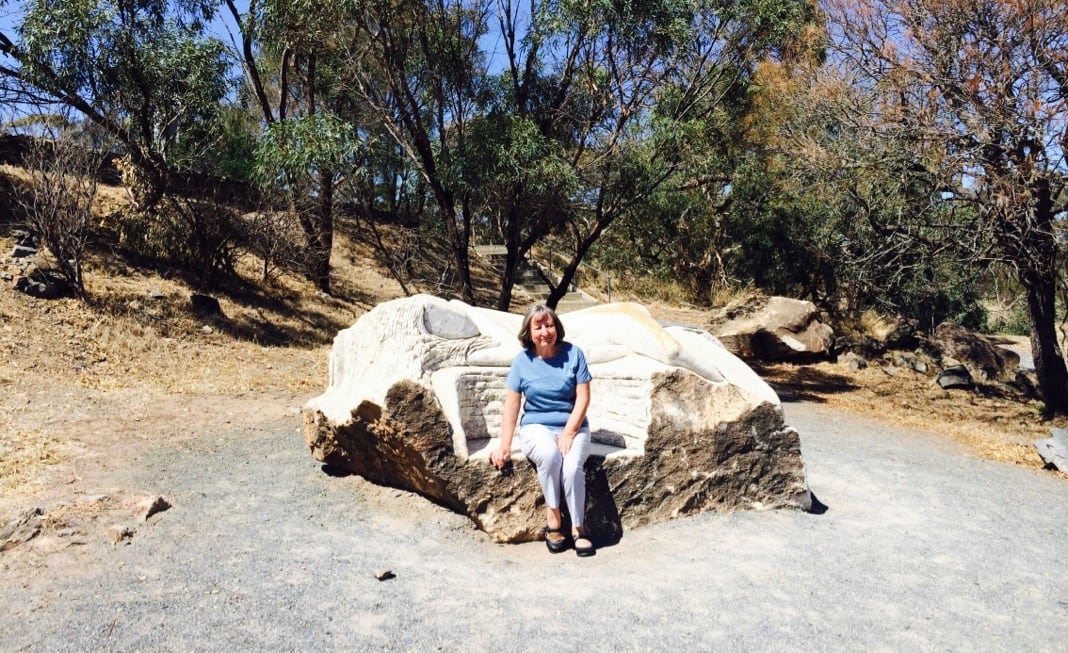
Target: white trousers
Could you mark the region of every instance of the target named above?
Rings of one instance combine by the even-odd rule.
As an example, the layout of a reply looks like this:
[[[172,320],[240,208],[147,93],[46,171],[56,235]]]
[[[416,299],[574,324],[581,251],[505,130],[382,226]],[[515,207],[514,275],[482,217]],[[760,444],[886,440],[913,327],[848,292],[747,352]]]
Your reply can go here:
[[[583,527],[586,495],[584,466],[590,450],[591,436],[589,428],[582,428],[576,435],[566,456],[562,456],[556,443],[563,430],[538,424],[527,424],[519,429],[519,444],[525,456],[535,464],[544,498],[549,508],[557,509],[561,508],[561,492],[564,496],[573,527]]]

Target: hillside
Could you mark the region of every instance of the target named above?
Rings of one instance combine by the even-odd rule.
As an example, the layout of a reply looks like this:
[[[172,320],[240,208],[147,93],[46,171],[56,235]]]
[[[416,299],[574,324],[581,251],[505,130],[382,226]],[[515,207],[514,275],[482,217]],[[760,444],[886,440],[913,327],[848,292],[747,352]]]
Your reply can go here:
[[[89,259],[85,273],[91,304],[71,299],[37,300],[12,290],[11,225],[0,225],[0,272],[5,279],[0,295],[0,423],[4,438],[0,446],[0,516],[62,482],[78,458],[121,454],[123,438],[138,437],[140,424],[172,421],[176,439],[208,437],[216,420],[252,420],[284,410],[295,418],[300,405],[326,385],[328,353],[334,334],[378,303],[404,294],[354,232],[342,228],[332,259],[334,294],[326,296],[301,279],[287,275],[268,285],[256,284],[258,261],[244,260],[238,268],[242,279],[217,293],[222,315],[200,318],[190,310],[190,288],[175,276],[95,254]],[[1048,436],[1049,425],[1039,422],[1037,404],[988,393],[948,392],[933,386],[928,376],[878,365],[857,371],[826,361],[808,366],[762,365],[757,369],[788,400],[818,401],[899,426],[923,428],[969,444],[976,456],[1014,464],[1041,467],[1031,442]],[[658,319],[700,326],[707,322],[707,314],[693,307],[648,304]],[[492,296],[493,276],[484,268],[475,269],[484,298]],[[119,189],[107,189],[105,201],[122,202]],[[529,298],[519,295],[514,310],[521,310]]]

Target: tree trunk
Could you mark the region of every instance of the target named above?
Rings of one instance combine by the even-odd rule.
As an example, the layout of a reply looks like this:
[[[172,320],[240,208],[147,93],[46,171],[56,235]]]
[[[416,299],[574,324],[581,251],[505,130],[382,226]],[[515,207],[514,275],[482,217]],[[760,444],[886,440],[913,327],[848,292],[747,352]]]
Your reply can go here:
[[[581,258],[576,255],[568,264],[561,273],[560,282],[556,285],[550,285],[550,292],[548,297],[545,302],[548,307],[555,310],[559,302],[567,293],[569,287],[573,280],[578,267],[581,262]]]
[[[510,306],[516,278],[516,272],[522,256],[520,249],[520,226],[521,214],[517,207],[515,199],[513,199],[504,220],[503,229],[506,251],[505,265],[501,273],[501,288],[498,297],[497,310],[507,312]],[[514,188],[513,193],[518,194]]]
[[[456,267],[457,279],[461,300],[474,306],[473,286],[470,271],[470,258],[468,249],[470,242],[470,232],[459,223],[460,218],[451,207],[440,207],[447,212],[446,218],[446,224],[454,261]]]
[[[596,235],[582,242],[580,247],[562,271],[558,284],[554,286],[550,285],[550,293],[546,301],[546,305],[555,310],[560,300],[566,295],[589,248],[596,239]]]
[[[569,287],[574,280],[578,270],[589,250],[613,220],[612,216],[604,214],[598,220],[588,235],[580,241],[575,253],[562,272],[559,282],[556,286],[552,286],[546,304],[555,310],[558,303],[567,293]]]
[[[1022,281],[1026,290],[1029,320],[1031,328],[1030,339],[1036,372],[1044,403],[1043,418],[1048,420],[1057,414],[1068,415],[1068,370],[1057,339],[1055,310],[1056,284],[1052,270],[1044,274],[1034,272],[1023,275]]]
[[[318,209],[316,213],[316,240],[312,271],[313,275],[313,281],[320,290],[326,293],[330,293],[330,258],[332,251],[334,232],[333,216],[334,190],[333,170],[321,170],[320,176]]]
[[[501,272],[501,288],[498,297],[497,310],[505,312],[509,310],[516,278],[516,272],[518,265],[518,258],[514,249],[509,245],[504,267]]]

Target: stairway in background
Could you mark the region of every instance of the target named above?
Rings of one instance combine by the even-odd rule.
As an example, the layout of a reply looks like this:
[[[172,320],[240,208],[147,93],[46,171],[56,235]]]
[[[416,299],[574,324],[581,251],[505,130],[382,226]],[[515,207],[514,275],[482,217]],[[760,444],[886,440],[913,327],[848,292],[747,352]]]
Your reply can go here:
[[[540,267],[527,259],[523,259],[518,266],[515,285],[520,288],[536,301],[544,301],[548,297],[550,290],[545,272]],[[596,305],[600,302],[580,289],[573,287],[572,291],[567,293],[558,303],[557,312],[562,313]],[[494,245],[482,245],[471,248],[483,258],[499,273],[503,268],[507,254],[507,250],[504,246]]]

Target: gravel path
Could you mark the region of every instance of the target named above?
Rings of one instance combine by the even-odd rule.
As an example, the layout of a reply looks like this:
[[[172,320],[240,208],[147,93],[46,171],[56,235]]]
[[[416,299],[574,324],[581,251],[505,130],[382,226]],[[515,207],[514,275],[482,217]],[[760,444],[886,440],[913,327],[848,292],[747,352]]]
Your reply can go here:
[[[784,511],[707,514],[628,532],[620,543],[588,559],[548,554],[541,544],[494,545],[463,519],[408,494],[324,474],[306,452],[293,415],[244,426],[236,422],[200,437],[173,442],[151,437],[123,463],[104,468],[97,482],[129,484],[165,496],[175,505],[140,527],[128,543],[112,545],[97,537],[42,556],[18,549],[0,555],[0,649],[6,651],[133,650],[476,650],[535,651],[756,650],[916,650],[1064,651],[1068,646],[1068,540],[1065,529],[1068,483],[1056,475],[974,459],[937,436],[880,427],[814,404],[787,404],[788,422],[800,429],[811,488],[828,509],[821,515]],[[375,571],[390,568],[396,578],[378,581]]]

